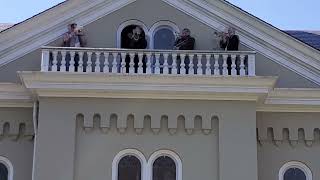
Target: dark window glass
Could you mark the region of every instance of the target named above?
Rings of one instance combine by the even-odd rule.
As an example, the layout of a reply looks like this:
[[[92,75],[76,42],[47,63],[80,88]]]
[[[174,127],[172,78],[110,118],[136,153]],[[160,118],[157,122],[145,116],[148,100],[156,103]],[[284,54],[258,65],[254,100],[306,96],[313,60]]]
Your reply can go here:
[[[297,168],[291,168],[287,170],[284,175],[284,180],[306,180],[306,176],[304,172],[301,169]]]
[[[176,180],[176,166],[174,161],[169,157],[165,156],[161,156],[154,161],[153,166],[153,180]]]
[[[7,168],[4,164],[0,163],[0,180],[8,180],[8,169]]]
[[[141,180],[141,164],[139,160],[139,159],[134,156],[125,156],[119,161],[118,168],[118,180]]]
[[[173,31],[167,28],[164,28],[157,30],[155,34],[154,35],[154,49],[173,49],[174,44],[175,40],[175,35],[174,35]]]

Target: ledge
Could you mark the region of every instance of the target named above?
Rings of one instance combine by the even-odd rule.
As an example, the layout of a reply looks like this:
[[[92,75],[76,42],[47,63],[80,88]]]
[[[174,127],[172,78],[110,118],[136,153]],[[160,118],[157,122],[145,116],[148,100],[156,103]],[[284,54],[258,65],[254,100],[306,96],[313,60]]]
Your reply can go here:
[[[31,89],[34,94],[40,97],[85,97],[108,98],[135,98],[158,99],[187,99],[210,100],[240,100],[257,101],[260,96],[265,96],[273,87],[276,81],[276,77],[255,77],[207,76],[185,75],[152,75],[120,74],[87,73],[37,72],[19,72],[20,77],[26,88]]]
[[[21,85],[17,84],[9,83],[0,83],[0,107],[33,107],[33,103],[30,92],[29,94],[28,91],[28,90]]]

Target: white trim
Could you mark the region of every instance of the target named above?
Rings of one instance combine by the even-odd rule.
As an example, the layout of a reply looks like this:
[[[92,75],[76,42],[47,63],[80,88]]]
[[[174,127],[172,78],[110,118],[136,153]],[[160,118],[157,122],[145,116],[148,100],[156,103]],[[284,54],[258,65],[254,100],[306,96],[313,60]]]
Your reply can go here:
[[[312,173],[309,167],[308,167],[304,164],[300,162],[296,161],[291,161],[286,163],[280,168],[279,173],[279,180],[284,180],[284,175],[287,170],[291,168],[297,168],[301,170],[305,173],[306,177],[306,180],[312,180]]]
[[[169,29],[175,33],[180,33],[180,30],[178,26],[174,23],[170,21],[166,20],[161,20],[163,21],[159,21],[152,25],[152,27],[150,29],[148,35],[149,33],[150,41],[150,49],[154,49],[154,34],[159,30],[165,28]]]
[[[147,162],[145,156],[139,151],[135,149],[127,149],[120,151],[114,158],[112,164],[112,180],[117,180],[118,178],[118,164],[120,160],[124,157],[128,155],[134,156],[140,160],[141,166],[141,180],[146,180],[146,168]]]
[[[116,44],[117,48],[121,48],[121,34],[124,28],[125,28],[130,25],[133,25],[140,26],[143,30],[145,34],[147,42],[149,42],[149,39],[148,35],[149,33],[148,28],[142,21],[133,19],[131,20],[129,20],[124,22],[120,24],[117,30],[117,40]],[[148,46],[149,48],[149,43],[148,44],[147,48]]]
[[[13,175],[14,171],[12,163],[8,160],[10,159],[5,158],[7,157],[0,156],[0,163],[4,164],[7,168],[8,172],[8,180],[13,180]]]
[[[153,174],[152,175],[153,171],[152,173],[153,168],[153,164],[156,159],[161,156],[167,156],[173,159],[175,163],[176,167],[176,180],[182,180],[182,162],[180,158],[175,152],[168,150],[161,150],[154,152],[150,157],[148,161],[147,167],[148,171],[148,176],[147,176],[149,180],[152,180]]]

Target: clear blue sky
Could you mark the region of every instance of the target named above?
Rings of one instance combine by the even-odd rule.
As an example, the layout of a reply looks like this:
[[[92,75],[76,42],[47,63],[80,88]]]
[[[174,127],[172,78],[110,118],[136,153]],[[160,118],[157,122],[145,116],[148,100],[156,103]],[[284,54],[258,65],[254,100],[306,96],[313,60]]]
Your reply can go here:
[[[236,5],[258,17],[268,22],[281,29],[292,30],[296,29],[307,30],[320,30],[320,0],[230,0],[228,1]],[[5,1],[0,8],[0,23],[16,23],[26,19],[50,7],[63,1],[64,0],[2,0]]]

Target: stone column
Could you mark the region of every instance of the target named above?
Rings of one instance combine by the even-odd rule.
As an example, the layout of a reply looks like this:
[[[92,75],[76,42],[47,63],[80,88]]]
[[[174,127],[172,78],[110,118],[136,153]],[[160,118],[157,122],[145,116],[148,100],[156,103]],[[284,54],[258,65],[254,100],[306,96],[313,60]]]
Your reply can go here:
[[[235,102],[228,105],[226,111],[222,113],[219,122],[219,180],[258,180],[257,159],[257,153],[256,130],[256,113],[255,102],[247,102],[239,103]]]
[[[33,176],[33,180],[74,180],[74,164],[75,142],[75,129],[76,123],[74,115],[69,108],[64,105],[57,100],[41,99],[40,101],[38,129],[38,132],[36,140],[35,151]]]

